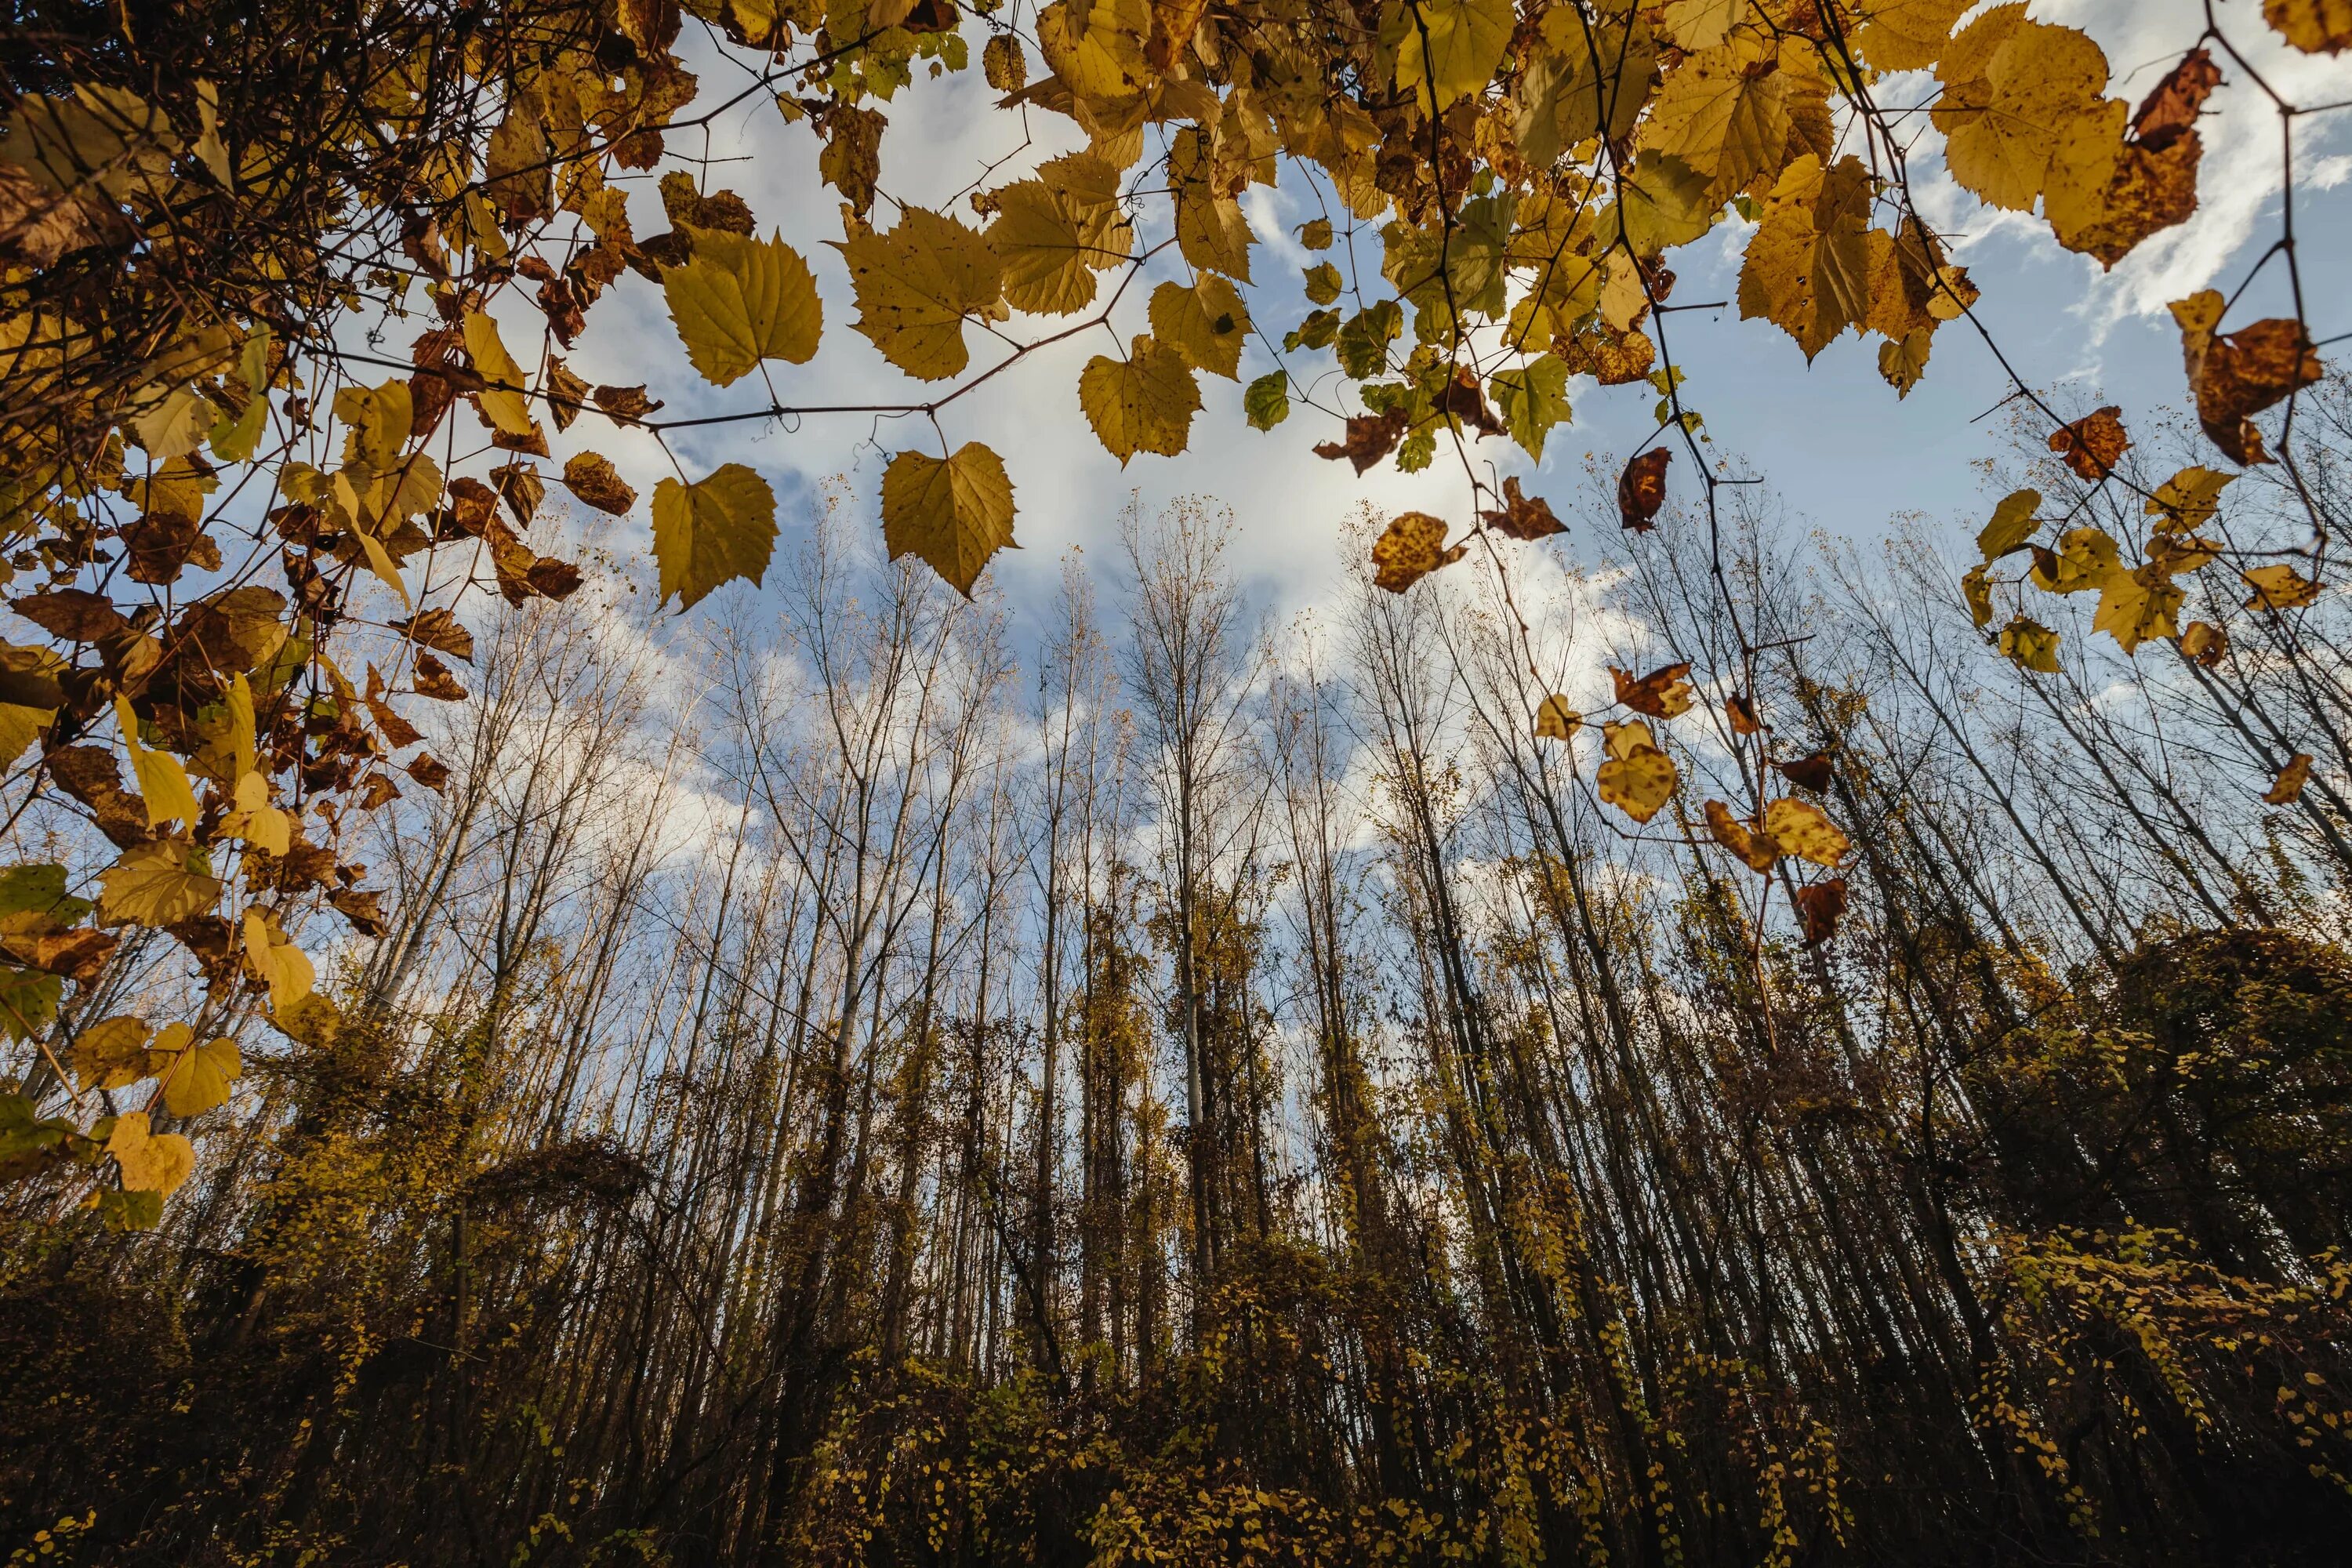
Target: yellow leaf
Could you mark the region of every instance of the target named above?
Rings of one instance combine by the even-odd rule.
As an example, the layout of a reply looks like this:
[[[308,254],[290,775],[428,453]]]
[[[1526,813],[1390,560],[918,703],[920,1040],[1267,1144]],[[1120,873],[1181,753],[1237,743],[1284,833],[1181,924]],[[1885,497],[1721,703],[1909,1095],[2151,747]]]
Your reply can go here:
[[[1986,566],[1980,563],[1964,574],[1962,581],[1964,599],[1970,612],[1973,623],[1979,631],[1989,625],[1992,616],[1991,587]]]
[[[1127,230],[1118,224],[1118,209],[1113,202],[1087,203],[1066,185],[1059,189],[1042,178],[1018,182],[995,193],[998,212],[986,235],[1002,261],[1002,283],[1006,301],[1014,309],[1033,313],[1061,315],[1079,310],[1094,300],[1097,286],[1094,272],[1124,253]]]
[[[2304,607],[2316,601],[2319,584],[2305,577],[2291,564],[2278,563],[2243,571],[2241,574],[2244,583],[2254,591],[2245,605],[2250,610],[2267,611]]]
[[[2151,637],[2168,637],[2177,635],[2176,615],[2185,597],[2183,590],[2172,584],[2161,565],[2150,564],[2130,572],[2116,571],[2101,584],[2101,599],[2094,622],[2094,631],[2108,631],[2126,654],[2134,653],[2140,643]]]
[[[1703,814],[1712,837],[1759,873],[1769,870],[1779,858],[1780,846],[1769,833],[1760,831],[1736,819],[1724,801],[1711,799],[1704,803]]]
[[[989,560],[1001,548],[1013,548],[1013,489],[1000,458],[987,447],[974,441],[943,460],[912,450],[895,455],[886,470],[882,487],[882,512],[885,540],[892,559],[914,553],[966,597]]]
[[[1133,338],[1129,357],[1124,361],[1097,355],[1082,371],[1078,390],[1081,407],[1104,447],[1124,465],[1137,451],[1173,456],[1185,450],[1192,416],[1202,405],[1194,374],[1175,351],[1149,334]]]
[[[1370,558],[1375,567],[1374,584],[1387,592],[1401,594],[1430,573],[1461,559],[1466,552],[1466,542],[1448,549],[1443,544],[1450,529],[1443,520],[1421,511],[1406,511],[1393,518],[1371,548]]]
[[[496,321],[479,310],[466,311],[462,326],[464,342],[478,371],[492,385],[478,395],[483,411],[497,430],[509,436],[530,436],[535,429],[524,391],[527,377],[503,344]]]
[[[157,1068],[166,1110],[176,1118],[195,1116],[226,1102],[230,1083],[241,1074],[241,1058],[234,1041],[223,1037],[199,1046],[190,1043],[172,1052]]]
[[[2062,595],[2105,587],[2112,576],[2121,574],[2118,548],[2114,539],[2100,529],[2085,527],[2071,530],[2061,536],[2055,574],[2044,583],[2037,573],[2037,584]]]
[[[267,984],[270,994],[270,1011],[283,1016],[312,993],[316,973],[305,954],[273,928],[267,915],[259,910],[248,910],[243,919],[243,931],[247,966],[256,978]]]
[[[131,847],[110,868],[100,873],[100,913],[110,923],[132,922],[152,926],[167,926],[212,909],[218,900],[224,886],[217,879],[189,868],[190,847],[184,841],[163,838]]]
[[[1709,49],[1722,42],[1733,25],[1747,8],[1748,0],[1668,0],[1664,8],[1664,26],[1671,40],[1680,48],[1688,51]]]
[[[1718,201],[1751,184],[1759,174],[1777,168],[1789,137],[1790,119],[1786,100],[1787,78],[1775,68],[1778,48],[1769,38],[1750,29],[1734,37],[1733,42],[1693,55],[1664,81],[1644,126],[1642,145],[1677,157],[1708,180],[1708,194]]]
[[[268,780],[256,770],[240,774],[235,791],[236,812],[223,822],[224,829],[240,834],[249,845],[280,858],[288,854],[291,844],[291,821],[285,812],[269,805]]]
[[[1991,563],[2025,545],[2039,526],[2034,514],[2042,498],[2038,489],[2023,489],[2011,492],[1999,503],[1990,522],[1977,539],[1984,561]]]
[[[2199,466],[2183,468],[2159,486],[2143,506],[2147,515],[2164,519],[2156,527],[2191,532],[2217,515],[2220,494],[2236,477]]]
[[[2001,652],[2022,668],[2043,673],[2058,672],[2057,649],[2060,640],[2059,633],[2022,616],[2018,616],[2000,634],[1999,646]]]
[[[670,314],[694,368],[714,385],[728,386],[769,358],[805,363],[817,351],[822,327],[822,304],[810,271],[800,253],[776,237],[768,241],[717,230],[696,230],[692,258],[685,266],[664,269],[662,282]]]
[[[149,1116],[143,1111],[131,1111],[116,1118],[105,1152],[116,1160],[125,1190],[155,1192],[167,1197],[193,1173],[194,1148],[185,1137],[174,1133],[151,1134]]]
[[[774,495],[772,487],[751,468],[730,462],[692,486],[667,478],[656,485],[651,507],[655,552],[658,569],[659,604],[677,595],[683,611],[722,584],[740,577],[761,583],[771,557],[776,534]]]
[[[1565,695],[1554,694],[1545,698],[1538,708],[1533,729],[1535,736],[1567,741],[1583,723],[1582,715],[1571,706]]]
[[[146,1047],[149,1032],[143,1021],[132,1016],[117,1015],[83,1028],[75,1038],[71,1056],[74,1073],[79,1089],[110,1090],[124,1088],[149,1075]]]
[[[1158,284],[1150,300],[1149,316],[1154,336],[1175,351],[1188,364],[1237,381],[1240,359],[1250,324],[1248,313],[1232,282],[1216,273],[1202,273],[1190,289],[1172,280]]]
[[[1003,266],[985,236],[949,217],[921,208],[907,208],[890,231],[861,236],[839,244],[850,270],[861,317],[855,324],[898,370],[924,380],[946,379],[960,374],[970,362],[961,330],[966,317],[987,314],[999,303]]]
[[[2095,109],[2109,75],[2105,58],[2096,44],[2075,28],[2027,20],[2022,4],[2008,4],[1982,14],[1943,52],[1936,71],[1944,87],[1931,115],[1947,138],[1947,164],[1955,180],[1991,205],[2029,211],[2043,189],[2063,138],[2077,129],[2076,115]]]
[[[1597,791],[1602,802],[1617,806],[1638,823],[1647,824],[1674,794],[1678,776],[1672,760],[1651,741],[1646,724],[1632,722],[1604,725],[1604,745],[1608,754],[1597,773]]]
[[[1871,254],[1868,226],[1872,183],[1868,170],[1851,154],[1825,171],[1813,154],[1806,153],[1781,174],[1746,252],[1739,278],[1738,300],[1742,318],[1766,318],[1789,331],[1810,360],[1849,326],[1859,325],[1870,313]]]
[[[190,783],[178,760],[167,752],[149,750],[140,742],[138,721],[127,700],[118,696],[115,702],[116,714],[136,781],[145,805],[150,827],[175,819],[193,826],[200,815]]]
[[[2338,53],[2352,46],[2352,0],[2264,0],[2263,13],[2268,24],[2294,47],[2307,53]]]
[[[192,388],[184,387],[162,395],[132,422],[142,446],[154,461],[161,463],[197,450],[219,418],[218,409]]]
[[[1871,66],[1882,71],[1920,69],[1934,64],[1949,42],[1953,25],[1975,0],[1866,0],[1855,7],[1862,18],[1853,36],[1855,48]]]
[[[1510,0],[1390,0],[1381,23],[1381,41],[1396,50],[1395,85],[1415,92],[1424,114],[1436,112],[1460,98],[1480,96],[1501,62],[1517,20]]]
[[[1847,836],[1817,806],[1796,797],[1780,797],[1766,805],[1762,826],[1782,852],[1834,869],[1852,848]]]

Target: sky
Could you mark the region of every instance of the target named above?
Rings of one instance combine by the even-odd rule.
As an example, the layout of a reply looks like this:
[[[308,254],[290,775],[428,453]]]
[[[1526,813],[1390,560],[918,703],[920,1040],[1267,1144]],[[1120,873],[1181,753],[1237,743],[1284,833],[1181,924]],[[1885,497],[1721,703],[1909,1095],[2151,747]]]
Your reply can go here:
[[[999,554],[989,577],[1022,623],[1051,602],[1065,550],[1077,545],[1099,572],[1117,562],[1119,513],[1187,495],[1213,496],[1234,510],[1233,564],[1276,617],[1327,601],[1360,562],[1340,540],[1344,522],[1366,502],[1385,512],[1418,508],[1466,525],[1469,493],[1458,466],[1404,476],[1387,464],[1362,477],[1311,453],[1337,422],[1301,407],[1272,433],[1247,428],[1241,386],[1276,361],[1254,342],[1235,383],[1202,376],[1204,405],[1181,458],[1139,457],[1124,468],[1096,442],[1076,405],[1078,370],[1114,342],[1097,331],[1036,353],[940,416],[948,446],[982,440],[1003,455],[1016,488],[1018,551]],[[1762,479],[1789,525],[1867,541],[1912,513],[1972,536],[1990,505],[1984,466],[2003,454],[2001,404],[2011,385],[1997,359],[1963,321],[1939,331],[1926,380],[1899,402],[1875,372],[1875,342],[1843,336],[1809,365],[1785,332],[1727,309],[1675,312],[1671,345],[1722,474]],[[1932,129],[1913,152],[1914,190],[1984,293],[1977,312],[2019,375],[2062,410],[2119,404],[2126,424],[2186,398],[2178,333],[2165,304],[2207,285],[2233,291],[2280,230],[2280,120],[2226,58],[2224,84],[2207,103],[2199,213],[2144,244],[2112,271],[2059,248],[2040,218],[1980,210],[1948,179]],[[733,188],[811,263],[825,306],[823,346],[811,364],[768,366],[782,404],[919,403],[945,389],[903,378],[856,331],[835,193],[816,183],[816,136],[758,93],[709,128],[705,188]],[[998,112],[976,68],[904,89],[888,105],[876,220],[886,226],[892,202],[942,207],[999,160],[992,185],[1079,142],[1066,120]],[[875,498],[889,451],[940,447],[926,420],[824,415],[791,427],[756,421],[672,434],[671,448],[690,479],[730,460],[753,465],[774,484],[788,535],[835,475],[879,531]],[[699,383],[678,347],[657,289],[627,273],[596,310],[571,365],[592,382],[647,383],[669,418],[762,406],[756,378],[722,391]],[[2352,110],[2297,121],[2295,213],[2315,338],[2352,331],[2341,265],[2352,230]],[[1580,383],[1539,467],[1502,439],[1481,442],[1476,454],[1570,514],[1588,485],[1588,458],[1605,473],[1653,439],[1653,391]],[[2114,94],[2137,101],[2196,39],[2205,25],[2199,0],[2034,0],[2033,17],[2081,26],[2106,49]],[[1290,231],[1320,210],[1297,179],[1249,193],[1257,324],[1275,338],[1305,310],[1297,270],[1312,260]],[[2253,0],[2221,0],[2221,26],[2275,90],[2303,105],[2352,99],[2352,61],[2302,56],[2273,41]],[[1729,218],[1706,239],[1674,254],[1675,305],[1734,298],[1747,226]],[[580,426],[644,493],[672,467],[644,433],[593,431]],[[2286,310],[2284,268],[2273,259],[2231,312],[2231,325]],[[747,83],[745,67],[706,51],[694,58],[709,101]],[[1113,319],[1118,342],[1143,330],[1148,286],[1172,268],[1131,284]],[[647,549],[643,503],[630,519],[590,525],[618,553]],[[630,190],[638,236],[666,227],[650,174]],[[1881,102],[1925,102],[1933,79],[1920,72],[1883,82]],[[968,330],[976,370],[1002,353]],[[672,153],[702,153],[701,136],[672,136]],[[1542,548],[1579,551],[1575,531]],[[722,614],[738,585],[706,602]]]

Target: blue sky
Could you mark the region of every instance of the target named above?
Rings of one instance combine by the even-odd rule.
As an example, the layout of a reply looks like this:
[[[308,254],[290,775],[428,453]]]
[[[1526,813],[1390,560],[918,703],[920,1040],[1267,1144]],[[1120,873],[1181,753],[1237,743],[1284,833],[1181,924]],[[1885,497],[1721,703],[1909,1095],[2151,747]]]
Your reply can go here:
[[[1468,521],[1469,497],[1459,469],[1357,475],[1308,451],[1336,428],[1307,409],[1270,434],[1245,427],[1239,384],[1207,377],[1188,453],[1120,466],[1095,443],[1076,406],[1077,371],[1112,341],[1097,331],[1038,353],[942,415],[948,444],[984,440],[1003,455],[1017,489],[1019,552],[999,556],[991,577],[1020,613],[1050,598],[1064,548],[1077,543],[1103,566],[1116,557],[1117,516],[1134,496],[1149,508],[1181,494],[1212,494],[1234,509],[1236,563],[1276,614],[1322,601],[1356,563],[1339,543],[1342,522],[1363,503]],[[2001,368],[1964,321],[1939,331],[1926,381],[1900,403],[1875,374],[1875,343],[1845,336],[1809,366],[1785,333],[1727,310],[1675,313],[1672,344],[1725,472],[1761,476],[1792,524],[1868,539],[1902,513],[1923,512],[1972,536],[1988,504],[1981,465],[2003,454],[2002,419],[1972,422],[2011,390]],[[2200,214],[2146,244],[2111,273],[2059,249],[2039,219],[1978,210],[1945,176],[1932,132],[1914,152],[1914,187],[1985,293],[1978,311],[2021,374],[2061,408],[2121,404],[2127,425],[2184,396],[2178,334],[2164,304],[2209,283],[2231,291],[2278,229],[2280,171],[2277,118],[2226,60],[2227,83],[2208,104]],[[815,182],[816,137],[757,96],[711,127],[707,185],[736,189],[812,263],[826,304],[823,348],[808,366],[770,366],[784,402],[916,402],[944,390],[902,378],[856,331],[834,193]],[[942,207],[1000,157],[992,184],[1078,142],[1068,122],[1039,114],[1028,125],[992,108],[976,70],[903,90],[890,105],[879,183],[887,198]],[[869,517],[887,450],[939,443],[924,421],[825,416],[793,430],[753,423],[680,434],[672,444],[690,478],[729,460],[750,462],[777,485],[787,529],[837,474]],[[656,289],[625,275],[572,361],[591,381],[648,382],[673,416],[757,407],[756,381],[721,392],[698,384],[678,349]],[[2352,237],[2348,112],[2301,121],[2297,203],[2314,335],[2352,331],[2338,258]],[[1651,437],[1651,390],[1583,385],[1539,468],[1494,439],[1477,451],[1568,513],[1583,488],[1587,453],[1608,471]],[[2204,23],[2196,0],[2035,2],[2034,17],[2081,26],[2107,49],[2115,94],[2137,100],[2195,40]],[[1288,181],[1251,194],[1256,314],[1276,337],[1304,308],[1292,227],[1318,208]],[[2352,97],[2352,64],[2276,47],[2252,0],[2221,5],[2222,26],[2276,88],[2305,104]],[[1674,257],[1676,303],[1733,297],[1744,227],[1732,222]],[[670,468],[646,437],[582,428],[645,490]],[[2284,271],[2273,262],[2230,317],[2233,325],[2284,309]],[[1150,281],[1131,285],[1114,322],[1119,342],[1142,330]],[[707,98],[736,91],[742,68],[712,58],[699,60]],[[650,177],[630,197],[640,236],[664,227]],[[1933,83],[1923,75],[1882,83],[1882,102],[1922,102]],[[643,516],[614,524],[622,549],[644,542]],[[1253,345],[1242,381],[1274,364]],[[972,331],[975,368],[994,357]]]

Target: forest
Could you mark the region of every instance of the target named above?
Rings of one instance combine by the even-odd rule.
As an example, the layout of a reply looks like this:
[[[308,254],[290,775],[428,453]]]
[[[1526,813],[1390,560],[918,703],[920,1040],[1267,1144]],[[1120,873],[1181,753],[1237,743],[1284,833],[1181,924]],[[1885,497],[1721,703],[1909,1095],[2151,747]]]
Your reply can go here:
[[[2336,1561],[2352,1537],[2352,637],[2336,537],[2352,529],[2352,401],[2295,138],[2331,109],[2273,86],[2278,57],[2352,50],[2342,0],[2216,5],[2129,99],[2090,36],[2025,5],[1950,0],[473,0],[42,1],[15,8],[0,54],[0,1543],[12,1565],[864,1564],[2288,1565]],[[2002,279],[1915,200],[1913,165],[2103,270],[2197,210],[2201,140],[2250,113],[2282,139],[2278,231],[2252,268],[2173,303],[2184,374],[2151,413],[2019,376],[1977,306]],[[1811,358],[1871,334],[1886,398],[1908,398],[1946,326],[2013,384],[1973,432],[1984,494],[1886,496],[1883,532],[1825,530],[1706,431],[1674,350],[1684,310],[1718,310]],[[1262,498],[1168,485],[1207,380],[1252,427],[1368,482],[1353,514],[1292,518],[1349,564],[1341,587],[1299,608],[1244,566]],[[1067,122],[933,210],[894,193],[916,94],[977,70],[969,113]],[[1052,506],[1053,443],[1084,426],[1134,482],[1071,548],[1006,585],[1000,552]],[[698,132],[751,109],[827,193],[760,223]],[[979,398],[1073,369],[1077,417],[1005,454],[956,437]],[[607,295],[677,341],[639,385],[594,383],[588,310]],[[1745,232],[1735,301],[1673,304],[1669,253]],[[1657,408],[1645,440],[1575,461],[1557,431],[1612,397]],[[1298,305],[1245,197],[1311,190]],[[793,443],[822,418],[854,419],[879,463],[806,483]],[[1457,482],[1449,516],[1389,503],[1384,476]]]

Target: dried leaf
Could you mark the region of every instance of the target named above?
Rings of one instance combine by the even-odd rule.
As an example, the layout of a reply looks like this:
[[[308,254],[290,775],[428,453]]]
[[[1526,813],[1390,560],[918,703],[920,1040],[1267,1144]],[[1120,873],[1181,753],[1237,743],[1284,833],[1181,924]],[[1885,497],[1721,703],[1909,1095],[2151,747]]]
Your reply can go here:
[[[1419,511],[1408,511],[1395,517],[1371,548],[1375,586],[1399,595],[1430,573],[1460,560],[1466,551],[1466,544],[1458,544],[1448,550],[1444,545],[1449,529],[1442,520]]]
[[[1673,453],[1662,445],[1630,459],[1622,473],[1617,490],[1622,527],[1637,531],[1651,531],[1665,497],[1665,471]]]

